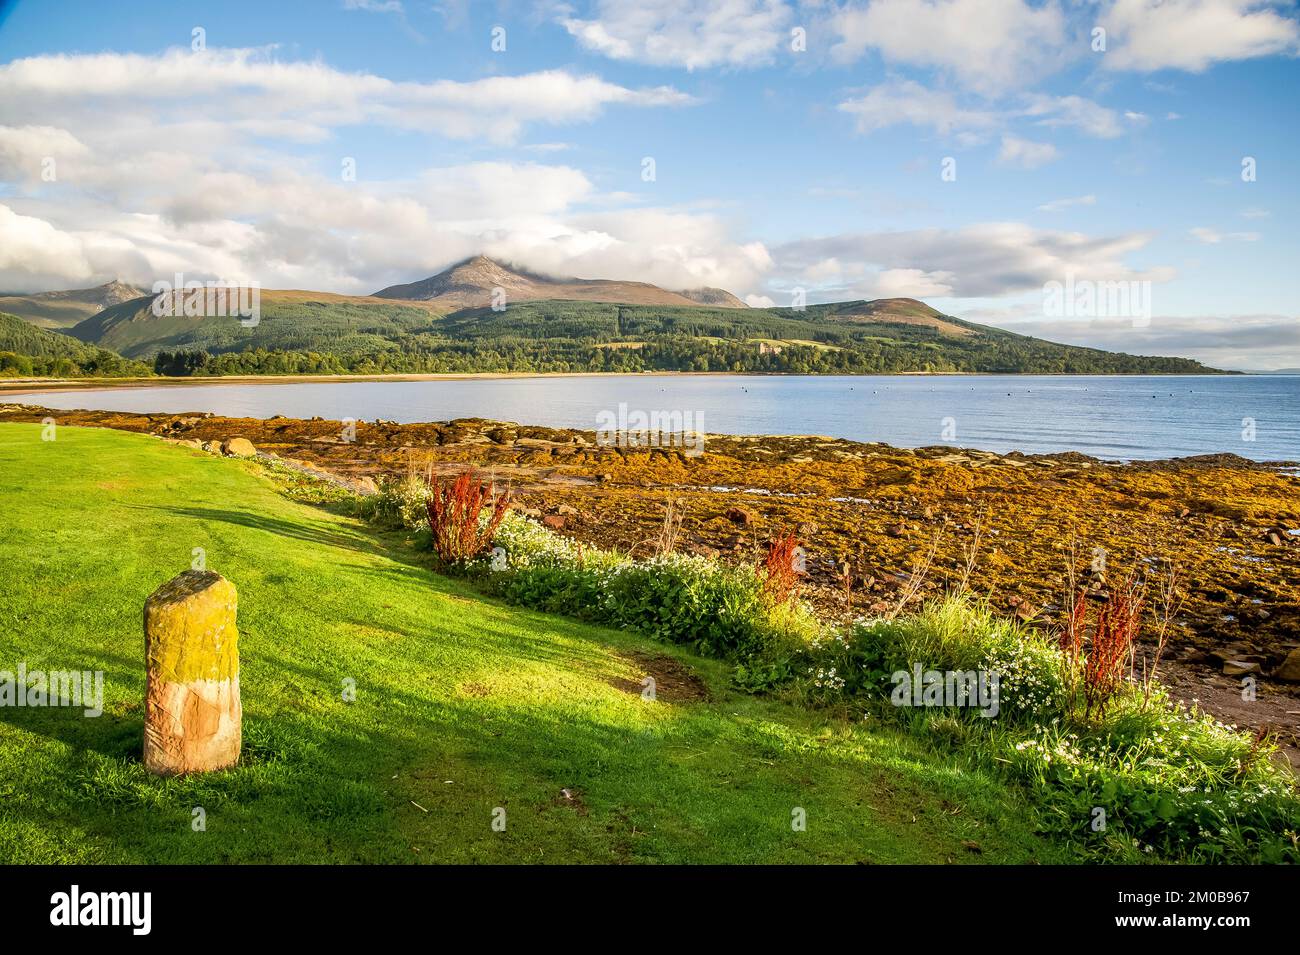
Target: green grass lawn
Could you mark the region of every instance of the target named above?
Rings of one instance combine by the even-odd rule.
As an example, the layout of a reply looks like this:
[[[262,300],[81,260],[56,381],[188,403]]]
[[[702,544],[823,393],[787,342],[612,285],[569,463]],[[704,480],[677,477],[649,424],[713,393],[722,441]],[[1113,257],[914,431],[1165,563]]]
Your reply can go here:
[[[286,498],[255,464],[221,459],[139,435],[61,427],[55,441],[42,441],[40,425],[0,424],[0,670],[103,670],[106,712],[97,719],[67,708],[0,708],[0,862],[998,862],[1063,861],[1069,852],[1037,835],[1022,795],[999,780],[944,763],[899,731],[848,722],[732,691],[723,665],[628,635],[487,601],[465,585],[433,574],[399,537],[377,535],[353,519]],[[239,588],[244,738],[241,766],[219,773],[163,781],[140,766],[144,684],[141,606],[154,588],[190,565],[195,547]],[[710,692],[706,702],[643,701],[637,653],[671,657],[695,670]],[[806,810],[806,831],[791,830],[795,807]],[[206,811],[206,832],[191,827],[194,807]],[[343,701],[344,680],[356,680],[356,701]],[[505,808],[505,831],[491,827],[496,807]]]

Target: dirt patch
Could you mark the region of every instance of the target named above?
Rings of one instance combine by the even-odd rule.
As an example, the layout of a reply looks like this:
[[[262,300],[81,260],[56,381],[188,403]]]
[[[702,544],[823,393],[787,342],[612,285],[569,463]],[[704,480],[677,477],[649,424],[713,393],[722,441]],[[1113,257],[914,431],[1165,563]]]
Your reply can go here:
[[[608,680],[610,685],[625,692],[640,696],[653,686],[654,698],[659,701],[670,703],[689,703],[707,701],[710,697],[708,688],[690,668],[674,658],[636,651],[622,656],[640,674],[634,679],[623,677],[613,677]],[[654,680],[652,685],[646,679]]]
[[[589,812],[581,790],[573,787],[568,787],[560,790],[552,802],[556,805],[571,809],[581,816],[587,816]]]
[[[466,696],[478,698],[486,697],[490,696],[492,692],[490,688],[484,684],[477,682],[468,682],[462,684],[458,687],[459,691]]]

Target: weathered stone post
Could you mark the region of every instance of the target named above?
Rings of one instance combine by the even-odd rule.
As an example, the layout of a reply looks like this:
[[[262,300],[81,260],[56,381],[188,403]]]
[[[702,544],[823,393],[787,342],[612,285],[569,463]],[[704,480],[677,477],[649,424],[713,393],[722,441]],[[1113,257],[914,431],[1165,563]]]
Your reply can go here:
[[[236,764],[240,753],[242,709],[240,703],[236,587],[225,578],[211,571],[187,570],[158,588],[145,602],[144,619],[147,678],[143,757],[147,769],[155,774],[166,775],[216,770]]]

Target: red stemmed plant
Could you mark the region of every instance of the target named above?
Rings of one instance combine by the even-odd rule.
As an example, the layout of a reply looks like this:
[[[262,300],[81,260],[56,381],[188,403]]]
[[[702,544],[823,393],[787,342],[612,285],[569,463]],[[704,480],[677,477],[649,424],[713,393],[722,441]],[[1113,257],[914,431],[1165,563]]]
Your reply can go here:
[[[444,564],[456,564],[472,559],[487,549],[509,506],[509,493],[497,493],[494,484],[484,484],[472,470],[463,473],[453,482],[444,482],[435,477],[432,482],[431,495],[426,502],[432,549]],[[486,521],[481,519],[485,508],[491,509]]]
[[[780,534],[770,542],[764,564],[763,591],[774,604],[784,603],[793,595],[800,571],[798,566],[799,546],[797,538],[794,534]]]

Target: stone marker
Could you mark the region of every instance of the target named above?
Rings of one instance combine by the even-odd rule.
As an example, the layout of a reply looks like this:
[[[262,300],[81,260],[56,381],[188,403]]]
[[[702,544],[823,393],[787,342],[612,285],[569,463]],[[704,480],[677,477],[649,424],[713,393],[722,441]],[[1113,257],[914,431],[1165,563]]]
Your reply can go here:
[[[240,704],[236,588],[230,581],[211,571],[186,570],[157,589],[145,602],[144,621],[147,674],[144,743],[144,763],[149,772],[166,775],[215,770],[235,765],[240,754],[242,709]]]

